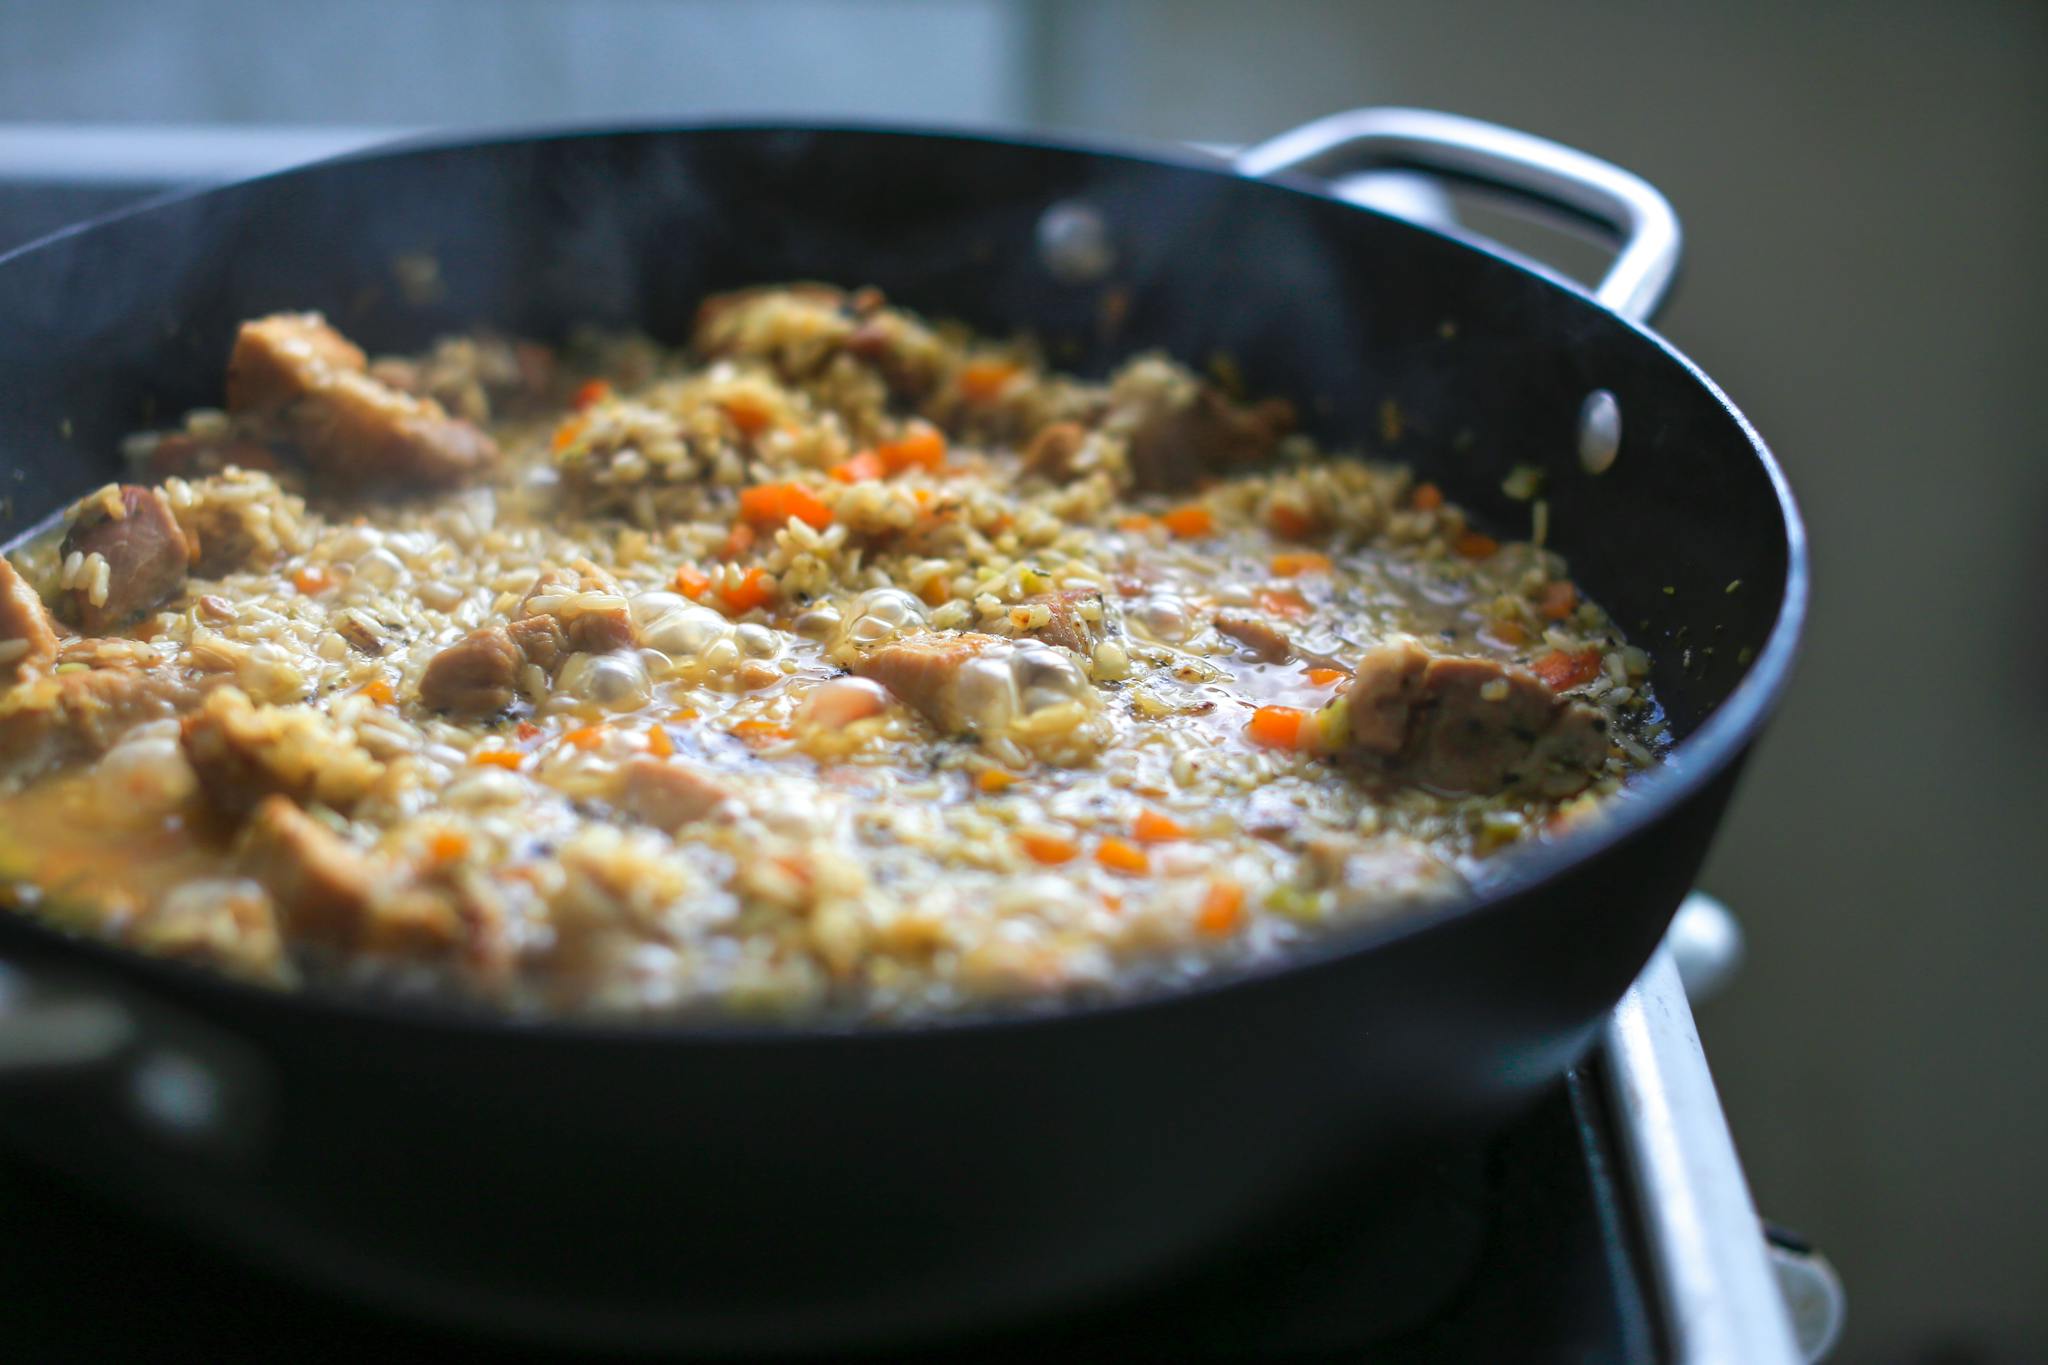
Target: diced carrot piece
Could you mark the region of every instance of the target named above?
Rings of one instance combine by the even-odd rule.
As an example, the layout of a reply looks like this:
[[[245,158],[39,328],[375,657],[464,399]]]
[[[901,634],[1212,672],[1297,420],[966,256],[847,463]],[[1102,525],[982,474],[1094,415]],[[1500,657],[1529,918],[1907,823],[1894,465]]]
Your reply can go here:
[[[1307,713],[1299,708],[1273,705],[1257,708],[1248,724],[1248,734],[1253,743],[1272,749],[1291,750],[1301,747]]]
[[[572,405],[580,411],[603,401],[612,395],[613,387],[608,381],[601,378],[594,378],[579,386],[572,399]]]
[[[987,359],[970,362],[963,366],[958,376],[958,386],[964,398],[973,403],[987,403],[995,401],[1021,372],[1021,367],[1013,361],[997,359]]]
[[[1602,654],[1599,648],[1589,648],[1574,652],[1553,650],[1534,660],[1530,667],[1539,678],[1554,691],[1561,692],[1590,683],[1600,675],[1602,667]]]
[[[1169,842],[1187,838],[1189,833],[1187,828],[1169,816],[1150,810],[1144,810],[1135,818],[1133,829],[1134,838],[1145,843]]]
[[[928,512],[937,498],[935,494],[930,488],[917,488],[912,490],[913,501],[922,512]]]
[[[903,435],[896,440],[877,444],[874,452],[889,473],[899,473],[911,468],[922,468],[935,471],[944,466],[948,446],[943,433],[928,423],[915,420],[908,424]]]
[[[889,472],[881,457],[874,450],[862,450],[847,460],[832,466],[828,471],[829,476],[836,481],[849,484],[883,479]]]
[[[785,484],[766,484],[746,487],[740,491],[739,514],[748,522],[771,529],[780,527],[785,521]]]
[[[1546,585],[1538,600],[1538,611],[1546,620],[1561,621],[1571,616],[1578,606],[1578,591],[1569,579],[1553,581]]]
[[[1467,531],[1458,537],[1453,546],[1456,553],[1462,557],[1473,560],[1481,560],[1491,557],[1500,549],[1499,542],[1491,536],[1475,531]]]
[[[1245,896],[1243,887],[1237,881],[1224,877],[1218,877],[1211,882],[1203,898],[1196,917],[1196,926],[1202,933],[1214,937],[1227,936],[1238,927],[1242,919]]]
[[[579,439],[587,425],[587,420],[579,416],[565,421],[557,427],[551,439],[551,449],[558,453],[565,451]]]
[[[579,749],[591,750],[601,746],[607,730],[606,726],[600,724],[581,727],[566,732],[562,737],[563,742]]]
[[[1143,875],[1150,871],[1149,855],[1141,848],[1131,842],[1115,837],[1104,838],[1095,851],[1096,861],[1105,868],[1129,875]]]
[[[743,520],[734,524],[720,548],[719,555],[721,559],[729,561],[739,558],[752,548],[757,538],[754,527]]]
[[[942,576],[934,576],[926,581],[918,595],[929,606],[937,607],[950,599],[952,595],[951,587]]]
[[[720,400],[720,405],[734,425],[742,434],[751,437],[757,435],[771,424],[772,414],[766,405],[753,395],[737,394]]]
[[[1347,675],[1342,669],[1318,667],[1306,670],[1306,677],[1311,684],[1318,686],[1330,686],[1342,681]]]
[[[739,614],[766,605],[774,599],[776,591],[765,570],[757,566],[749,569],[739,583],[722,586],[719,591],[720,598],[732,614]]]
[[[1319,574],[1332,572],[1333,563],[1327,555],[1311,552],[1287,552],[1274,555],[1271,561],[1271,571],[1278,577],[1293,577],[1305,574]]]
[[[1315,535],[1321,528],[1321,523],[1313,513],[1288,503],[1283,502],[1272,505],[1268,512],[1268,527],[1274,534],[1290,540],[1303,540]]]
[[[491,749],[473,752],[470,757],[471,764],[482,766],[494,766],[509,769],[515,769],[521,766],[527,756],[517,750],[505,749]]]
[[[543,728],[528,721],[519,721],[515,728],[515,737],[522,742],[529,742],[540,737],[544,733]]]
[[[737,722],[733,728],[733,734],[750,743],[765,743],[790,738],[791,732],[788,727],[780,723],[763,719],[748,719]]]
[[[1526,643],[1528,639],[1528,630],[1518,621],[1510,619],[1488,621],[1481,629],[1480,636],[1487,641],[1508,648],[1514,648]]]
[[[427,852],[431,860],[437,863],[451,862],[465,856],[471,844],[467,836],[459,832],[444,830],[435,832],[429,839]]]
[[[678,592],[694,600],[701,599],[711,586],[712,580],[709,574],[692,564],[682,564],[677,569],[673,581]]]
[[[326,591],[334,585],[334,578],[325,568],[315,565],[306,565],[294,571],[291,576],[292,583],[299,592],[309,597]]]
[[[1254,593],[1254,599],[1261,608],[1270,613],[1291,618],[1297,618],[1307,615],[1310,610],[1309,604],[1299,591],[1290,588],[1286,589],[1265,589]]]
[[[647,735],[649,755],[664,758],[674,755],[675,749],[673,741],[665,728],[657,724],[649,727]]]
[[[1018,781],[1016,775],[1003,769],[991,768],[978,773],[976,784],[980,791],[990,794],[1000,793]]]
[[[1411,505],[1417,510],[1434,510],[1442,506],[1445,500],[1441,489],[1433,483],[1425,482],[1416,485],[1411,495]]]
[[[372,680],[359,689],[360,694],[381,705],[392,705],[395,701],[395,693],[390,683],[381,677]]]
[[[1115,524],[1117,529],[1127,532],[1141,532],[1148,531],[1158,524],[1155,518],[1140,512],[1120,517]]]
[[[771,529],[782,527],[791,516],[819,530],[830,525],[833,518],[832,510],[811,489],[800,483],[785,482],[751,486],[742,490],[740,496],[740,513],[744,520]]]
[[[1057,834],[1033,831],[1025,831],[1018,836],[1019,844],[1027,855],[1037,862],[1047,865],[1058,865],[1066,863],[1078,856],[1080,849],[1072,839]]]
[[[1215,525],[1213,516],[1206,507],[1189,502],[1166,512],[1161,519],[1172,534],[1182,538],[1197,538],[1211,534]]]

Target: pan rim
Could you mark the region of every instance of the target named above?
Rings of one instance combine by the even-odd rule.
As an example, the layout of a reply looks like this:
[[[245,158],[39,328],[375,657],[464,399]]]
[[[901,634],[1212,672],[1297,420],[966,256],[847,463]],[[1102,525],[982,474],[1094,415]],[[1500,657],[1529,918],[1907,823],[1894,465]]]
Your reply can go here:
[[[1754,426],[1705,371],[1657,331],[1602,306],[1586,287],[1552,270],[1487,249],[1471,239],[1343,200],[1312,181],[1244,177],[1223,159],[1194,147],[1087,135],[895,121],[747,119],[596,121],[523,128],[417,134],[220,185],[182,187],[63,228],[0,254],[0,267],[75,237],[198,199],[227,195],[337,166],[547,142],[704,134],[864,135],[1042,150],[1128,162],[1257,185],[1259,191],[1314,199],[1376,217],[1535,279],[1625,327],[1700,385],[1735,425],[1773,490],[1783,531],[1786,566],[1775,622],[1740,681],[1656,767],[1629,782],[1628,799],[1611,804],[1602,818],[1552,843],[1509,853],[1499,873],[1474,893],[1377,921],[1328,930],[1268,960],[1218,965],[1191,982],[1147,985],[1096,1000],[1037,999],[910,1020],[870,1022],[831,1018],[774,1023],[708,1018],[648,1019],[516,1016],[449,999],[393,997],[342,990],[280,991],[47,925],[26,912],[1,907],[0,943],[17,940],[105,966],[118,976],[226,998],[229,1003],[285,1009],[357,1023],[559,1044],[778,1047],[829,1044],[879,1045],[1091,1026],[1133,1014],[1189,1007],[1264,987],[1489,913],[1512,913],[1512,904],[1569,870],[1641,835],[1740,761],[1781,702],[1797,657],[1810,604],[1810,562],[1805,524],[1783,469]]]

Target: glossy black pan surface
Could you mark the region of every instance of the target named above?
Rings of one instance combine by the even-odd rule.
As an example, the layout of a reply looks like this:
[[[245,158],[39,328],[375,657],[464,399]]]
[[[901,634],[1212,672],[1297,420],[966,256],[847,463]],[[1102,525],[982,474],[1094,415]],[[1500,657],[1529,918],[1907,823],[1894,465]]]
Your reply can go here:
[[[273,997],[0,918],[0,953],[108,977],[248,1045],[262,1075],[263,1135],[239,1155],[196,1155],[143,1134],[106,1094],[73,1087],[2,1116],[18,1138],[290,1269],[429,1312],[559,1337],[733,1349],[886,1339],[1054,1307],[1165,1271],[1311,1191],[1322,1173],[1453,1130],[1495,1124],[1570,1062],[1650,952],[1696,871],[1747,748],[1782,686],[1804,604],[1804,545],[1782,481],[1757,437],[1704,377],[1657,338],[1550,280],[1412,225],[1202,162],[1019,141],[853,129],[697,128],[525,138],[352,158],[162,204],[0,258],[0,540],[117,474],[120,436],[220,398],[223,356],[240,319],[280,308],[319,308],[372,350],[401,350],[479,323],[550,338],[581,322],[636,325],[676,341],[705,292],[792,277],[876,284],[910,307],[1051,338],[1061,363],[1096,371],[1143,347],[1236,358],[1252,390],[1291,395],[1326,442],[1379,449],[1383,404],[1399,404],[1402,434],[1390,448],[1506,532],[1525,533],[1529,509],[1499,491],[1513,465],[1548,469],[1552,536],[1582,582],[1656,657],[1655,682],[1682,744],[1605,828],[1507,862],[1490,892],[1452,911],[1327,941],[1288,966],[1133,1005],[881,1033],[634,1030],[512,1024],[346,1001]],[[1082,200],[1108,221],[1119,259],[1108,281],[1062,285],[1042,265],[1034,235],[1047,205]],[[1627,434],[1613,470],[1588,476],[1575,459],[1580,401],[1596,387],[1617,395]],[[402,289],[394,261],[437,259],[438,292]]]

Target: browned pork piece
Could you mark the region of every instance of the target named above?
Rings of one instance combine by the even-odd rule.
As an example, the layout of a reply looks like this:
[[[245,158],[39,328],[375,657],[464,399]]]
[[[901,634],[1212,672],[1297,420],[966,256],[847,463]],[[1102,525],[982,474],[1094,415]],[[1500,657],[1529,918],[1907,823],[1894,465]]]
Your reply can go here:
[[[1348,663],[1331,655],[1303,647],[1278,626],[1247,611],[1225,610],[1217,613],[1214,623],[1218,633],[1242,645],[1254,660],[1264,663],[1280,663],[1293,659],[1314,667],[1349,671]]]
[[[1075,421],[1059,420],[1045,424],[1033,437],[1023,452],[1022,461],[1025,470],[1056,482],[1065,481],[1080,472],[1078,462],[1089,435],[1087,428]]]
[[[1336,705],[1343,707],[1343,748],[1381,763],[1394,776],[1445,792],[1490,794],[1516,786],[1550,796],[1565,796],[1584,788],[1606,761],[1608,719],[1594,706],[1558,695],[1530,671],[1490,660],[1436,655],[1411,641],[1382,644],[1363,656],[1354,679]]]
[[[561,647],[567,651],[597,654],[635,647],[638,638],[629,609],[615,581],[585,561],[578,561],[574,568],[546,570],[523,599],[513,631],[517,640],[520,626],[539,618],[542,624],[550,620],[559,626]],[[528,656],[551,672],[555,662],[536,656],[532,648]]]
[[[110,486],[84,499],[75,507],[60,552],[67,565],[73,553],[84,557],[76,581],[63,592],[65,609],[87,635],[103,635],[125,626],[182,591],[191,563],[191,545],[163,495],[158,490],[132,485]]]
[[[290,938],[341,952],[390,953],[433,953],[458,943],[463,929],[459,913],[446,895],[412,883],[375,862],[281,794],[260,801],[241,833],[240,856],[245,871],[269,891]]]
[[[462,715],[483,716],[507,710],[517,697],[518,674],[528,658],[505,627],[484,627],[440,651],[430,660],[419,682],[420,700],[431,709]]]
[[[181,720],[181,745],[209,801],[223,813],[240,818],[269,795],[281,794],[300,802],[318,802],[343,811],[363,798],[385,770],[321,713],[306,707],[258,706],[236,688],[224,687],[211,693],[201,707]]]
[[[274,314],[242,324],[230,358],[227,377],[227,410],[274,421],[278,432],[300,448],[313,468],[332,479],[355,484],[442,487],[457,485],[493,471],[500,455],[491,439],[470,422],[451,417],[438,401],[409,394],[369,376],[363,352],[330,326],[319,313]]]
[[[103,753],[137,724],[178,714],[197,700],[198,689],[175,677],[122,663],[82,670],[39,674],[20,679],[15,687],[0,693],[0,764],[31,770],[66,759]]]
[[[962,682],[964,669],[985,655],[1007,646],[999,637],[976,633],[922,635],[897,641],[865,655],[853,664],[853,672],[884,685],[892,694],[946,733],[958,733],[973,727],[977,716]]]
[[[1087,659],[1107,632],[1107,609],[1101,589],[1084,587],[1065,589],[1036,595],[1026,599],[1022,605],[1028,607],[1044,606],[1050,611],[1050,620],[1026,632],[1045,643],[1070,649]],[[1093,604],[1092,620],[1087,609]]]
[[[1077,703],[1085,712],[1094,709],[1094,694],[1086,674],[1067,653],[1034,640],[1012,641],[985,634],[933,632],[905,637],[882,646],[852,662],[852,672],[878,682],[946,735],[1015,736],[1028,745],[1059,744],[1058,735],[1028,735],[1035,717],[1051,708]],[[1091,750],[1100,743],[1100,735],[1076,731],[1070,737],[1080,746]]]
[[[1291,642],[1283,631],[1249,613],[1225,611],[1217,614],[1215,624],[1218,632],[1244,646],[1254,659],[1268,663],[1284,662],[1292,652]]]
[[[0,555],[0,684],[5,684],[25,674],[45,669],[55,661],[58,643],[55,627],[40,597],[5,557]]]
[[[1293,407],[1283,400],[1269,400],[1251,406],[1235,403],[1210,384],[1198,385],[1190,398],[1155,398],[1129,433],[1128,463],[1135,487],[1153,492],[1188,488],[1200,477],[1242,473],[1271,458],[1280,439],[1295,427]]]
[[[507,709],[517,698],[519,670],[530,661],[552,676],[572,653],[600,654],[635,647],[639,634],[615,583],[581,562],[576,569],[553,569],[543,573],[519,606],[520,615],[505,627],[482,627],[439,653],[429,663],[420,682],[420,699],[431,708],[456,714],[486,715]]]
[[[263,508],[254,503],[201,499],[183,509],[181,522],[191,543],[193,557],[192,572],[203,578],[216,578],[275,558],[280,551],[274,535],[262,521]]]
[[[643,755],[630,760],[624,767],[618,806],[636,819],[669,833],[715,814],[732,798],[729,790],[686,763]]]

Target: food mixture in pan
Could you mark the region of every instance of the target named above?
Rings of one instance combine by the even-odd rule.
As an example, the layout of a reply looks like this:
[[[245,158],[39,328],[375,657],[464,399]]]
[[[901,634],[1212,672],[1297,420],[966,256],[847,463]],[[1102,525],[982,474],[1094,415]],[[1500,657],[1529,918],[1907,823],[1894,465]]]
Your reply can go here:
[[[1164,356],[1141,356],[1099,382],[1054,372],[1030,347],[930,323],[869,291],[796,284],[708,299],[684,350],[619,336],[582,336],[559,350],[483,335],[445,340],[424,355],[374,360],[315,313],[246,322],[226,363],[225,406],[131,441],[132,482],[100,488],[0,567],[0,882],[9,900],[66,926],[281,986],[339,983],[454,995],[518,1011],[918,1018],[1006,999],[1096,997],[1130,984],[1179,981],[1467,886],[1487,858],[1592,815],[1662,744],[1644,657],[1538,544],[1497,542],[1406,469],[1315,449],[1283,401],[1254,402]]]

